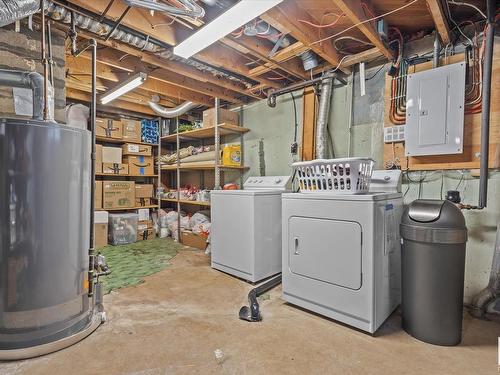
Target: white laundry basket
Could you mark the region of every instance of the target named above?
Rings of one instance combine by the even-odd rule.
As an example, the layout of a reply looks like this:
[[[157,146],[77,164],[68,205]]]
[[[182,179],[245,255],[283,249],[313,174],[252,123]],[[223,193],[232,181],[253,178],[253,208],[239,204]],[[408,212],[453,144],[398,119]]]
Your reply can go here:
[[[324,192],[340,194],[360,194],[368,192],[374,164],[373,160],[369,158],[352,157],[354,158],[324,159],[318,159],[310,161],[298,162],[292,164],[297,176],[301,192],[307,193],[310,192]]]

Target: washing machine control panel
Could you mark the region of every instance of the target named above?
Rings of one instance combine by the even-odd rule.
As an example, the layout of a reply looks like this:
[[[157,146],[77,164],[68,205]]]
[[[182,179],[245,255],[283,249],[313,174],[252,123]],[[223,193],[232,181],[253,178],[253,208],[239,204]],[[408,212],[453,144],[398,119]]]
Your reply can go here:
[[[290,188],[291,176],[254,176],[247,179],[244,184],[244,189],[268,189],[287,190]]]

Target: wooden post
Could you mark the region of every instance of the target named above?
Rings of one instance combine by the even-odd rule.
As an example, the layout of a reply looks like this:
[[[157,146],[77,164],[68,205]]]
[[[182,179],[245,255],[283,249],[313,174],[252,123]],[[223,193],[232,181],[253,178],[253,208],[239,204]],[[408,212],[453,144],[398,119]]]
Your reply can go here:
[[[316,96],[313,87],[308,87],[304,90],[303,101],[302,144],[302,148],[301,152],[302,160],[313,160],[315,156],[315,136],[316,112]]]

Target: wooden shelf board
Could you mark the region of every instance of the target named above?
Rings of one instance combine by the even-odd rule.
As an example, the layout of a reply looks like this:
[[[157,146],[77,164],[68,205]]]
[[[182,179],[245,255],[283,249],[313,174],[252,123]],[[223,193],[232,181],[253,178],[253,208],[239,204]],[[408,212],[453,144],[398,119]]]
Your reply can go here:
[[[111,174],[98,173],[94,174],[97,176],[112,177],[150,177],[157,177],[159,176],[155,174],[151,175],[134,175],[126,174],[128,175]]]
[[[148,208],[158,208],[158,205],[149,205],[147,206],[139,206],[131,208],[109,208],[107,209],[103,208],[95,209],[95,211],[121,211],[134,210]]]
[[[215,127],[210,127],[208,128],[202,128],[184,132],[180,133],[179,136],[182,139],[202,139],[207,138],[214,137],[215,133]],[[249,131],[249,129],[233,124],[224,123],[219,125],[220,135],[237,134],[245,133]],[[163,142],[176,142],[176,134],[170,134],[172,135],[165,136],[161,138]]]
[[[148,145],[154,147],[158,147],[158,144],[154,144],[142,142],[133,141],[129,140],[117,139],[109,138],[100,136],[96,136],[96,141],[101,142],[113,143],[120,144],[130,143],[135,144],[144,145]]]
[[[191,201],[187,200],[180,200],[179,203],[183,204],[187,204],[203,206],[210,206],[210,202]],[[177,203],[177,199],[173,198],[162,198],[160,201]]]
[[[188,165],[183,165],[181,164],[179,168],[181,170],[210,170],[215,168],[214,164],[195,163],[191,163]],[[222,169],[237,170],[245,170],[249,168],[250,167],[240,166],[225,166],[221,165],[218,167]],[[162,170],[171,171],[177,170],[177,165],[165,165],[161,167]]]

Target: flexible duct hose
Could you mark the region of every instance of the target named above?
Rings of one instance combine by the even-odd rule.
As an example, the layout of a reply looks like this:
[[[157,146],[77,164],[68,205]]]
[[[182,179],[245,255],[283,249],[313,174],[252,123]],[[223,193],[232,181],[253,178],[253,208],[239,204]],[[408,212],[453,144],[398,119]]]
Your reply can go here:
[[[192,109],[197,107],[198,104],[188,101],[185,102],[176,107],[172,108],[167,108],[162,106],[157,103],[150,101],[149,105],[151,109],[160,115],[165,118],[173,118],[178,117],[182,115]]]

